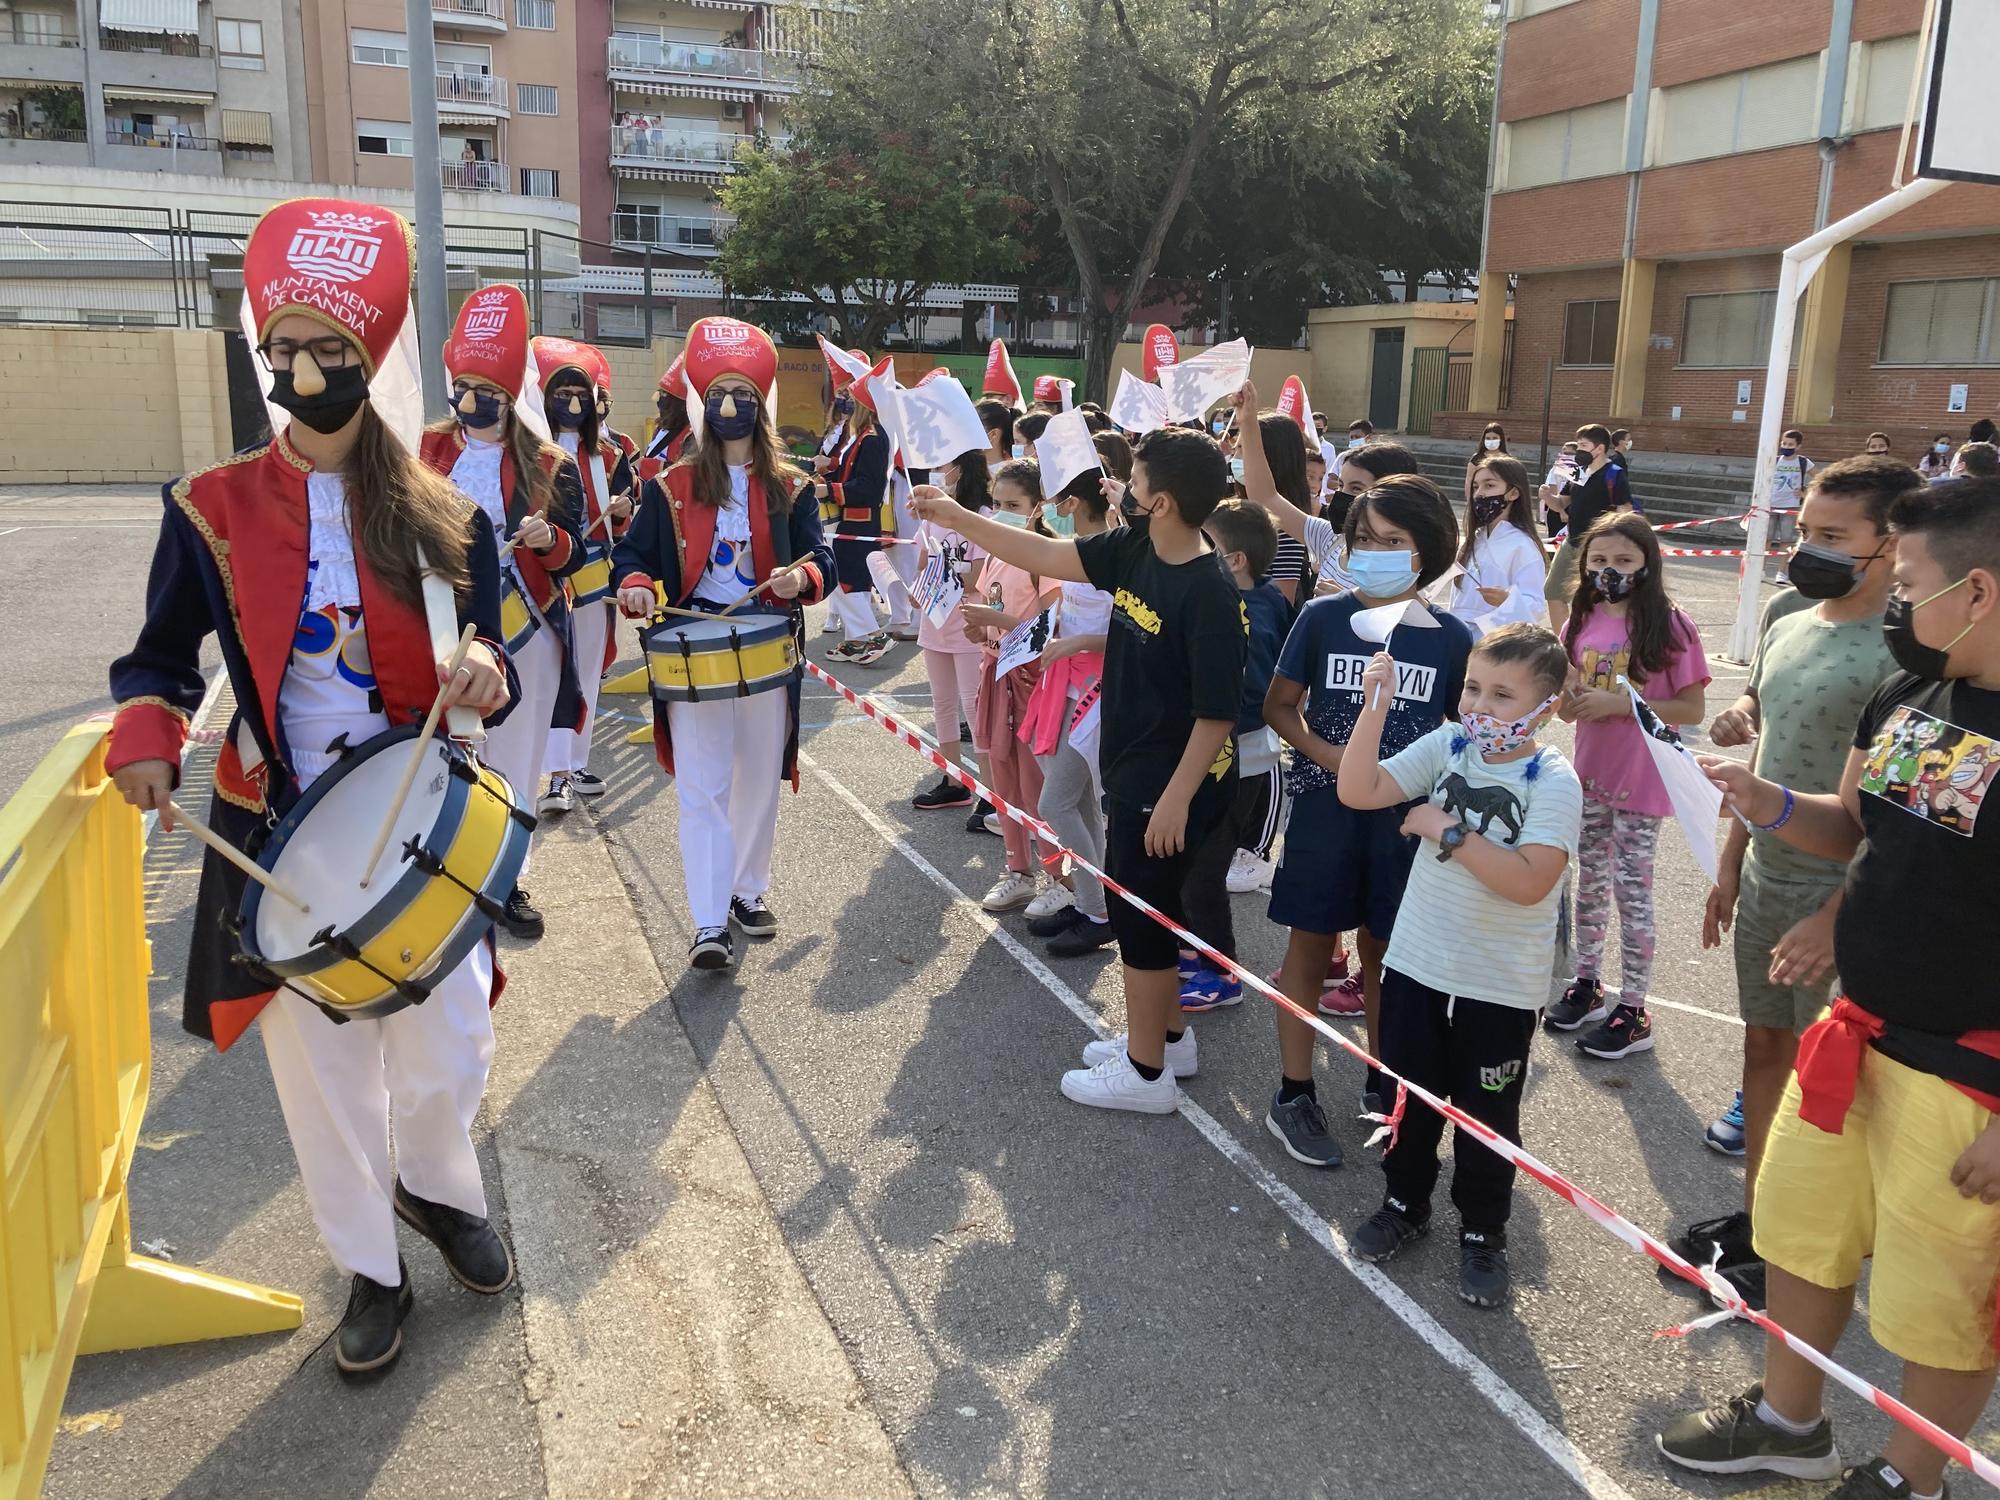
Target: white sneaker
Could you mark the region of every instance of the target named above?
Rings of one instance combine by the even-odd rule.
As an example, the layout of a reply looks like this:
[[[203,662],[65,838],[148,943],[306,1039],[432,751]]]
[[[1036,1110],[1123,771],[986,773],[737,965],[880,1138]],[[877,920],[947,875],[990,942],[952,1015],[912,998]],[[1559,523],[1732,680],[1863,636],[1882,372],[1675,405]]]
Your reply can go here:
[[[1089,1068],[1069,1071],[1062,1076],[1060,1088],[1063,1095],[1074,1102],[1100,1108],[1155,1114],[1173,1113],[1178,1107],[1178,1090],[1172,1071],[1163,1071],[1159,1079],[1148,1081],[1139,1074],[1122,1049],[1113,1056]]]
[[[1226,877],[1226,887],[1229,892],[1237,894],[1269,889],[1273,870],[1273,866],[1250,851],[1238,848],[1235,852]]]
[[[1189,1026],[1178,1041],[1167,1041],[1163,1055],[1168,1070],[1176,1080],[1195,1076],[1198,1064],[1197,1044],[1193,1030]],[[1094,1040],[1083,1048],[1082,1061],[1087,1069],[1128,1055],[1129,1035],[1122,1033],[1113,1038]]]
[[[566,813],[575,809],[575,800],[568,777],[559,776],[551,779],[547,789],[539,797],[536,809],[539,816],[554,813]]]
[[[1071,905],[1071,893],[1058,882],[1044,877],[1038,877],[1041,888],[1027,906],[1024,915],[1032,920],[1053,915]]]
[[[982,908],[991,913],[1002,913],[1028,905],[1036,895],[1035,877],[1025,872],[1008,871],[989,890],[981,900]]]
[[[983,823],[987,832],[995,836],[1003,836],[1000,815],[996,812],[988,812],[983,819]]]

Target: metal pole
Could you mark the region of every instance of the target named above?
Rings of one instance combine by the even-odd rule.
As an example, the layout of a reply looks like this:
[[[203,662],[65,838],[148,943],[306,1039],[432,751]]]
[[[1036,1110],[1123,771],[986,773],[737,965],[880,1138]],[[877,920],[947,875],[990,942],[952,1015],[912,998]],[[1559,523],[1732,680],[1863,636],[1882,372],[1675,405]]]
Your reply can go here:
[[[643,314],[643,330],[646,347],[650,352],[654,339],[653,267],[653,246],[649,241],[644,248],[642,292]]]
[[[442,353],[449,327],[444,220],[435,80],[437,71],[431,0],[405,0],[412,125],[412,166],[416,213],[418,343],[425,412],[430,420],[447,415]]]
[[[1545,359],[1545,386],[1542,406],[1540,440],[1537,468],[1546,475],[1548,467],[1549,430],[1551,410],[1554,360],[1552,356]]]

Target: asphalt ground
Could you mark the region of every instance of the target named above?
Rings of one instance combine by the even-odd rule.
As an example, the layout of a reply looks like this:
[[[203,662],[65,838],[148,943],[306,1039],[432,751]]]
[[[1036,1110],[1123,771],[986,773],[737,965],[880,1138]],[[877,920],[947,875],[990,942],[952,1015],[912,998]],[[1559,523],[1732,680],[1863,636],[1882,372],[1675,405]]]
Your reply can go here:
[[[1755,1377],[1757,1339],[1743,1328],[1657,1337],[1703,1308],[1563,1203],[1523,1183],[1510,1235],[1517,1298],[1497,1313],[1459,1303],[1450,1223],[1382,1272],[1352,1261],[1342,1235],[1380,1201],[1362,1123],[1335,1114],[1349,1164],[1319,1173],[1286,1159],[1261,1124],[1277,1069],[1266,1001],[1196,1019],[1203,1064],[1175,1118],[1098,1114],[1062,1100],[1055,1082],[1093,1031],[1123,1026],[1114,960],[1042,964],[1017,915],[993,920],[975,902],[1001,870],[1000,843],[907,801],[932,772],[823,687],[807,684],[802,795],[782,798],[773,899],[783,929],[728,976],[690,974],[672,791],[645,751],[617,735],[643,700],[606,699],[596,765],[612,792],[559,834],[537,871],[582,888],[543,890],[552,936],[515,960],[522,990],[502,1004],[488,1177],[522,1254],[523,1290],[497,1308],[451,1292],[432,1256],[411,1258],[424,1324],[396,1376],[355,1400],[307,1350],[333,1326],[343,1297],[310,1231],[261,1058],[251,1044],[218,1058],[172,1035],[179,990],[175,933],[192,901],[192,853],[162,838],[148,857],[157,960],[155,1101],[132,1186],[137,1237],[165,1237],[180,1258],[304,1293],[309,1324],[296,1336],[84,1360],[71,1387],[70,1416],[123,1415],[58,1439],[51,1494],[741,1493],[764,1487],[743,1445],[633,1453],[648,1424],[683,1434],[746,1406],[807,1429],[826,1462],[816,1487],[846,1495],[907,1484],[923,1494],[1470,1496],[1814,1495],[1828,1488],[1777,1481],[1703,1481],[1668,1472],[1651,1449],[1660,1422]],[[1704,879],[1671,829],[1660,843],[1654,1052],[1603,1064],[1546,1033],[1536,1041],[1523,1124],[1529,1148],[1643,1226],[1666,1231],[1739,1201],[1741,1168],[1700,1145],[1701,1127],[1729,1102],[1740,1044],[1729,955],[1697,947]],[[130,642],[157,501],[137,497],[123,529],[110,499],[90,496],[9,541],[65,578],[24,621],[17,589],[0,590],[0,619],[28,665],[0,707],[0,790],[10,791],[71,719],[103,703],[103,664]],[[602,1205],[660,1192],[677,1170],[666,1144],[696,1095],[713,1098],[726,1152],[747,1161],[742,1194],[710,1196],[742,1217],[727,1245],[773,1233],[769,1279],[699,1276],[723,1251],[695,1242],[640,1258],[602,1226]],[[687,1358],[676,1381],[633,1372],[634,1357],[710,1326],[740,1326],[745,1296],[789,1331],[747,1379]],[[1672,586],[1719,651],[1733,606],[1733,568],[1676,560]],[[838,1343],[808,1384],[839,1391],[836,1423],[757,1383],[827,1331]],[[928,722],[921,662],[902,646],[876,668],[836,671]],[[1877,1450],[1887,1420],[1838,1391],[1829,1405],[1851,1460]],[[1257,895],[1235,906],[1246,962],[1268,972],[1283,949]],[[1892,1387],[1895,1371],[1857,1322],[1838,1352],[1853,1369]],[[527,1170],[566,1129],[589,1142],[571,1175]],[[1321,1098],[1354,1099],[1359,1065],[1322,1055]],[[559,1293],[544,1325],[536,1297],[579,1279],[599,1287],[588,1321]],[[569,1437],[547,1409],[551,1369],[586,1427]],[[693,1281],[665,1320],[645,1293],[673,1276]],[[1711,714],[1741,689],[1742,671],[1715,661]],[[600,833],[618,878],[588,856]],[[23,522],[0,498],[0,531]]]

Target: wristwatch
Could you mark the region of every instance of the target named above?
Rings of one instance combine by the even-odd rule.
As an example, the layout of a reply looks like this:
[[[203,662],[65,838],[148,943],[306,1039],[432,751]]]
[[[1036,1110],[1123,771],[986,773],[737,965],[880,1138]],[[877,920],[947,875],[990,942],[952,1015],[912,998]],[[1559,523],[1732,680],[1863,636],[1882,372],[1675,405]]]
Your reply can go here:
[[[1458,823],[1446,828],[1439,836],[1440,849],[1436,857],[1440,862],[1448,862],[1465,843],[1471,830],[1463,823]]]

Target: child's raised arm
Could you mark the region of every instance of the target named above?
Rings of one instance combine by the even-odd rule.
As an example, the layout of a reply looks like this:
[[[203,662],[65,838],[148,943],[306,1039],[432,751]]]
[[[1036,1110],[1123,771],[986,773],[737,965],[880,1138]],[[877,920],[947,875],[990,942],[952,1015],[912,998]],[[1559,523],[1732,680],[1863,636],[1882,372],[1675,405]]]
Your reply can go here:
[[[1267,511],[1278,528],[1303,544],[1307,543],[1306,530],[1307,513],[1280,494],[1276,489],[1259,426],[1257,392],[1253,382],[1247,380],[1228,400],[1237,417],[1237,442],[1244,461],[1244,489],[1249,500]]]
[[[944,530],[960,534],[993,556],[1018,566],[1043,580],[1089,582],[1074,541],[1041,535],[1028,529],[1007,526],[967,510],[940,489],[927,485],[913,488],[911,504],[918,517]]]

